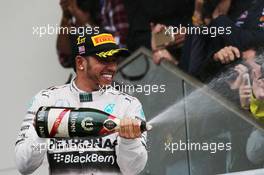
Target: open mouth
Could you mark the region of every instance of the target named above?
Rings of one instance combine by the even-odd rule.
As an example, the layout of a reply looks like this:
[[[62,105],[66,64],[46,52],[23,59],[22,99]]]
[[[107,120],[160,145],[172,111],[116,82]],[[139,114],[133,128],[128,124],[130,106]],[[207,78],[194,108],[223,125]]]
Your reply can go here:
[[[107,82],[112,82],[113,78],[113,73],[102,73],[101,76],[102,79]]]

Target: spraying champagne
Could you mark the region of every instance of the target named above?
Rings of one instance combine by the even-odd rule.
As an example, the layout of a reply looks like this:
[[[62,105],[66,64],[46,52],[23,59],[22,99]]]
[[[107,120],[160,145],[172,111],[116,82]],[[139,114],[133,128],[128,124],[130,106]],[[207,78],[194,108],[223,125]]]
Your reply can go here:
[[[38,111],[36,115],[35,126],[38,136],[43,138],[64,137],[81,137],[94,136],[92,137],[108,135],[115,132],[118,132],[120,123],[120,119],[114,116],[102,111],[96,109],[88,108],[76,108],[54,107],[41,107]],[[151,130],[152,126],[147,124],[145,121],[140,120],[140,126],[141,132],[148,131],[146,130]]]

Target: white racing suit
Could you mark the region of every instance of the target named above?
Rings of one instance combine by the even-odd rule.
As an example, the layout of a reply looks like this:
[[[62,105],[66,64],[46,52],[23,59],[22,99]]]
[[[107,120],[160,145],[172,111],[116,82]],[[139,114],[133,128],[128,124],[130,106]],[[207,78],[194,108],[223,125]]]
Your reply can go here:
[[[66,138],[68,139],[56,138],[49,139],[45,138],[39,138],[33,125],[33,120],[39,107],[43,106],[72,107],[93,108],[104,111],[119,118],[128,117],[138,117],[145,121],[144,113],[140,102],[135,98],[111,88],[87,93],[78,89],[73,80],[71,83],[62,86],[49,88],[40,92],[33,98],[24,120],[17,140],[15,146],[16,163],[19,171],[23,174],[31,174],[41,165],[46,154],[48,159],[50,172],[51,175],[63,174],[67,175],[74,174],[91,174],[95,175],[102,174],[122,174],[127,175],[140,173],[144,168],[147,161],[146,140],[146,132],[142,134],[142,138],[132,139],[127,139],[119,137],[117,133],[97,138]]]

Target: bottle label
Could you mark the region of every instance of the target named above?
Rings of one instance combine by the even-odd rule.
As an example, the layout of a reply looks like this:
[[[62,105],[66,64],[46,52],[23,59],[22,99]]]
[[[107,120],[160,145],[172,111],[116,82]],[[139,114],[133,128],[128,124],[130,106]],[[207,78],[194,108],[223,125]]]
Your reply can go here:
[[[94,109],[88,108],[82,108],[78,109],[70,108],[48,107],[41,107],[37,114],[36,123],[36,128],[37,132],[40,137],[84,137],[91,136],[95,137],[109,134],[115,131],[118,126],[119,120],[116,118],[110,115],[105,112]]]
[[[46,117],[48,114],[48,110],[47,112],[45,107],[41,107],[37,113],[36,116],[35,125],[37,133],[39,136],[40,137],[44,137],[44,138],[48,136],[49,136],[49,132],[47,126],[47,117]]]
[[[107,119],[107,115],[95,112],[80,112],[72,111],[69,118],[68,129],[69,127],[69,136],[72,137],[77,136],[81,137],[90,136],[99,136],[100,134],[101,129],[103,128],[103,124],[106,119]]]

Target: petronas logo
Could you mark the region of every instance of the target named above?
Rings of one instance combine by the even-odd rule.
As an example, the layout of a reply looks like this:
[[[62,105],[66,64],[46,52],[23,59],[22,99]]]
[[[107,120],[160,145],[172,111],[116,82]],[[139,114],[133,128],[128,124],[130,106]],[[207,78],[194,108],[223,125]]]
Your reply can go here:
[[[104,111],[110,114],[112,114],[114,109],[115,104],[109,104],[105,107]]]

